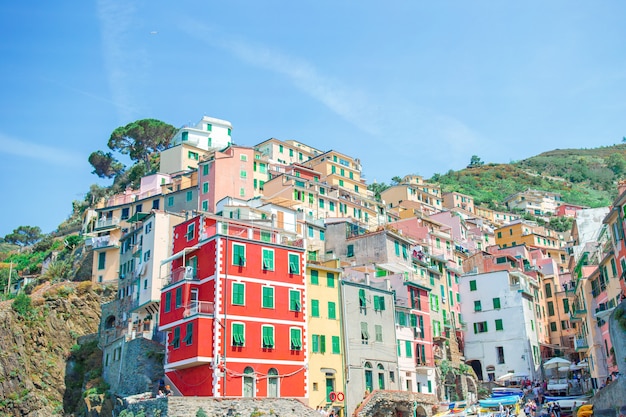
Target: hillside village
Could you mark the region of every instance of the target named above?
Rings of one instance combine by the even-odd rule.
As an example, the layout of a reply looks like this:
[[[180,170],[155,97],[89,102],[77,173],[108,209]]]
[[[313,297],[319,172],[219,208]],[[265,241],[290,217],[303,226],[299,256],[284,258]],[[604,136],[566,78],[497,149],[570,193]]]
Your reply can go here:
[[[268,139],[254,146],[235,145],[230,121],[204,116],[196,125],[180,128],[160,155],[159,170],[140,179],[140,186],[99,200],[83,212],[80,233],[91,256],[91,283],[116,289],[117,297],[103,305],[97,340],[102,352],[102,375],[113,397],[156,396],[160,385],[168,385],[174,397],[298,399],[311,409],[342,416],[367,415],[430,416],[457,400],[477,401],[492,384],[518,379],[541,380],[553,378],[544,363],[555,356],[569,360],[582,393],[596,393],[614,381],[626,364],[609,331],[609,318],[626,296],[626,245],[624,237],[626,183],[617,184],[619,195],[610,207],[591,208],[567,202],[559,194],[531,189],[506,197],[504,211],[477,205],[471,195],[443,191],[438,184],[410,174],[375,195],[363,178],[360,159],[336,150],[321,150],[293,140]],[[523,215],[547,221],[555,217],[573,218],[572,230],[556,232]]]

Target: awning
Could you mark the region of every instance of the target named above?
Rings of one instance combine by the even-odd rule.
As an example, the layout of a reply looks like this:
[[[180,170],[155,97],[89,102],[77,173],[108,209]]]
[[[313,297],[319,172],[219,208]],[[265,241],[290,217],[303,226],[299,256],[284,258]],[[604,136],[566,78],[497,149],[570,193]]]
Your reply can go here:
[[[127,220],[128,223],[132,223],[137,222],[142,220],[149,215],[149,213],[139,212],[137,212]]]
[[[200,246],[201,245],[196,245],[191,247],[187,247],[173,255],[161,261],[161,266],[167,263],[179,258],[192,251],[197,250]]]

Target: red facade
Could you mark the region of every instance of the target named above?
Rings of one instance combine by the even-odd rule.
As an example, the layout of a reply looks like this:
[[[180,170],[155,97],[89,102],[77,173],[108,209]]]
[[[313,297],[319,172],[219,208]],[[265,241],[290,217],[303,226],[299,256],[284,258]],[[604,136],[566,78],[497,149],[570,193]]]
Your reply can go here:
[[[170,282],[162,289],[160,329],[168,332],[165,372],[179,391],[186,396],[306,397],[306,362],[304,253],[301,240],[291,239],[287,234],[221,218],[199,216],[175,227]]]

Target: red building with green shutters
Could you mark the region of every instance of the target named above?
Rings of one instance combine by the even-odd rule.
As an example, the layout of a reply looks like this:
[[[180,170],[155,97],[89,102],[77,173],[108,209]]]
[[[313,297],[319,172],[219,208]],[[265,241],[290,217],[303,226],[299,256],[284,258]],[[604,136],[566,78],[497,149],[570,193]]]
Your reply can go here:
[[[180,224],[174,228],[173,255],[163,262],[162,268],[170,271],[168,282],[162,289],[160,311],[160,330],[167,332],[165,372],[175,387],[185,396],[242,397],[307,397],[307,376],[306,315],[303,241],[295,236],[280,229],[261,226],[248,222],[203,214]]]

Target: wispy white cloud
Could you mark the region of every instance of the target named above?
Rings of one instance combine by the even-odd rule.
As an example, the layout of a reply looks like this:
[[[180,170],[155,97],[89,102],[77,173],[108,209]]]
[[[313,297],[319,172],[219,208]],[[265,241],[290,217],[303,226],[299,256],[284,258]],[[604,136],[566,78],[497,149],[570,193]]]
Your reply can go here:
[[[57,165],[69,168],[77,168],[82,166],[86,166],[86,160],[83,154],[65,149],[49,146],[37,144],[32,142],[19,139],[0,133],[0,154],[4,154],[37,160],[50,164]]]
[[[199,39],[212,46],[224,49],[242,61],[256,67],[261,68],[284,75],[294,86],[320,102],[332,111],[359,129],[367,133],[377,133],[381,126],[376,122],[377,114],[377,106],[367,93],[358,89],[351,88],[341,81],[320,73],[315,66],[305,60],[287,55],[263,45],[233,39],[221,38],[207,26],[199,22],[191,20],[183,23],[180,27],[191,36]]]
[[[134,113],[131,96],[129,92],[131,81],[131,75],[136,72],[134,68],[133,55],[127,52],[129,50],[127,34],[131,28],[135,8],[132,1],[98,0],[98,17],[101,24],[101,32],[104,58],[112,96],[111,102],[117,105],[120,116],[123,120],[130,120]]]

